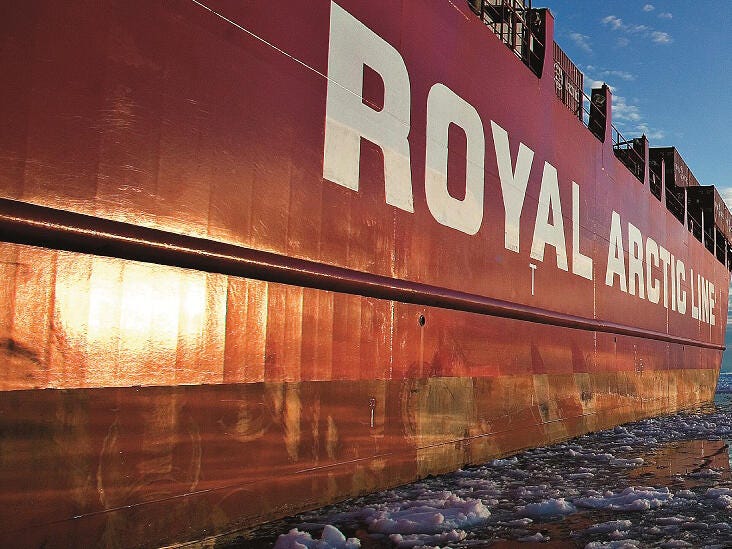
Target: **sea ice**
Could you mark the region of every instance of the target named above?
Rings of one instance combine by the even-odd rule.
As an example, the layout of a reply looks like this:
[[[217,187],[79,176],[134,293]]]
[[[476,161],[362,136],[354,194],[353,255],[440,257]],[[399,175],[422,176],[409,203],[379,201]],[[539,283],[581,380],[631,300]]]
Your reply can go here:
[[[691,517],[679,516],[671,516],[667,517],[660,517],[656,519],[657,523],[664,526],[671,525],[679,525],[690,520]]]
[[[388,537],[397,547],[404,548],[408,548],[422,546],[431,546],[462,541],[467,535],[465,531],[453,529],[449,531],[437,534],[392,534]]]
[[[605,495],[601,497],[589,497],[576,499],[574,503],[579,506],[597,509],[603,509],[629,511],[644,511],[662,506],[671,500],[673,497],[668,488],[662,488],[658,489],[649,487],[641,487],[631,486],[619,492],[609,492]]]
[[[696,471],[689,474],[690,477],[695,478],[716,477],[720,477],[722,473],[713,469],[707,468],[699,471]]]
[[[732,496],[726,495],[720,495],[720,496],[716,498],[716,500],[714,504],[718,507],[723,508],[728,508],[732,507]]]
[[[520,542],[542,542],[549,541],[550,537],[545,535],[540,532],[536,532],[535,534],[521,537],[517,540]]]
[[[505,524],[512,527],[524,527],[529,525],[533,523],[533,519],[526,517],[509,521],[508,520]]]
[[[474,525],[490,517],[491,513],[481,500],[471,499],[464,499],[450,492],[434,493],[436,497],[413,501],[408,500],[395,504],[363,509],[358,515],[367,525],[369,531],[387,534],[434,534]]]
[[[595,474],[590,472],[583,472],[579,473],[576,473],[568,474],[567,477],[574,480],[581,479],[587,479],[592,478],[596,475]]]
[[[616,466],[623,467],[636,467],[642,465],[645,461],[641,458],[634,458],[630,459],[620,458],[614,458],[610,459],[609,463]]]
[[[567,501],[563,498],[551,499],[529,504],[523,507],[518,509],[519,513],[535,519],[543,519],[568,515],[576,512],[576,508],[572,503]]]
[[[490,462],[490,465],[494,467],[507,467],[516,465],[518,462],[518,458],[514,456],[514,457],[506,459],[495,459]]]
[[[710,498],[717,498],[723,495],[732,495],[732,489],[724,487],[718,488],[708,488],[705,493],[705,497]]]
[[[310,533],[292,529],[286,534],[279,535],[273,549],[355,549],[361,547],[360,540],[356,538],[347,538],[334,526],[330,525],[326,525],[323,530],[320,540],[314,540]]]
[[[614,520],[596,524],[591,526],[584,531],[590,534],[602,533],[606,533],[611,532],[615,530],[628,530],[632,526],[632,522],[629,520]]]
[[[619,540],[607,542],[591,542],[585,545],[585,549],[638,549],[640,546],[640,542],[636,540],[632,539],[622,539],[624,540]]]

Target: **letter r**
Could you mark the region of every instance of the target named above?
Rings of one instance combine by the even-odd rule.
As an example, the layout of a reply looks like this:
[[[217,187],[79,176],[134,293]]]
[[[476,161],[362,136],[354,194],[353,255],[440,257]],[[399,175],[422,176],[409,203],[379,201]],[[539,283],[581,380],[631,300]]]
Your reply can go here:
[[[379,146],[383,150],[386,202],[403,210],[414,212],[408,135],[410,128],[410,83],[405,63],[397,50],[334,2],[331,3],[330,31],[323,173],[324,178],[358,192],[360,165],[360,139],[364,138]],[[364,64],[380,74],[384,84],[384,107],[378,111],[365,104],[362,99]]]

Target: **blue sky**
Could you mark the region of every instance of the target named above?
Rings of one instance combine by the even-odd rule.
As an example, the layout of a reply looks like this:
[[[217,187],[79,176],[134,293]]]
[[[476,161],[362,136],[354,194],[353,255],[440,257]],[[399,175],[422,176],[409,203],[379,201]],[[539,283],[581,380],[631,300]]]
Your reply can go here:
[[[604,80],[614,89],[614,122],[628,138],[645,133],[653,146],[676,146],[700,182],[729,189],[728,198],[732,198],[732,157],[729,138],[732,109],[732,11],[729,4],[702,0],[670,1],[547,0],[543,3],[550,8],[555,17],[555,39],[583,72],[587,83]]]
[[[555,17],[555,39],[584,74],[586,91],[596,82],[606,82],[613,89],[613,122],[627,139],[646,133],[652,146],[675,146],[700,182],[716,185],[728,204],[732,205],[732,6],[726,2],[675,0],[657,1],[613,0],[534,0],[534,7],[549,7]],[[731,349],[724,354],[723,369],[732,371],[732,327],[728,327],[727,344]]]

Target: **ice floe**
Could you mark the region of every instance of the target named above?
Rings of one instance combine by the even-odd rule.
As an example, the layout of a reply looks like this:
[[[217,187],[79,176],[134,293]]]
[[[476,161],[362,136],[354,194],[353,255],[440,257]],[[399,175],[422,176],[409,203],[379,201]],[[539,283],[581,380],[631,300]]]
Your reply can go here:
[[[605,542],[591,542],[585,545],[585,549],[638,549],[640,546],[640,542],[636,540],[630,539],[626,539],[622,540]]]
[[[403,505],[387,505],[365,509],[357,514],[367,526],[369,531],[387,534],[433,534],[461,528],[474,525],[489,517],[491,513],[481,500],[469,499],[463,499],[449,492],[444,492],[437,497],[424,500],[410,501]]]
[[[523,542],[542,542],[549,541],[550,537],[545,535],[540,532],[536,532],[536,533],[532,535],[528,535],[518,538],[518,541]]]
[[[314,540],[309,532],[302,532],[297,529],[292,529],[286,534],[280,535],[275,544],[275,549],[355,549],[361,547],[360,539],[354,538],[346,538],[344,534],[334,526],[330,525],[326,525],[319,540]]]
[[[607,509],[615,511],[643,511],[657,508],[667,503],[673,498],[673,494],[666,488],[657,489],[650,487],[640,487],[632,486],[618,492],[607,491],[603,496],[592,496],[584,498],[579,498],[575,500],[576,506],[598,509]]]
[[[531,503],[517,509],[518,513],[536,519],[559,517],[577,512],[576,506],[562,498],[558,499],[550,499],[535,503]]]
[[[609,521],[592,525],[586,529],[586,532],[590,534],[601,533],[606,533],[611,532],[616,530],[620,530],[627,531],[631,527],[632,523],[630,520],[612,520],[614,521]]]

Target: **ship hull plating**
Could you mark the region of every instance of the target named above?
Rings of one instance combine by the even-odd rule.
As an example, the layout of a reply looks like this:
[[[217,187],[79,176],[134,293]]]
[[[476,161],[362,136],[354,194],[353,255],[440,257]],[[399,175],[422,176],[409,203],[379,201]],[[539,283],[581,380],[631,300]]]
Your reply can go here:
[[[281,11],[259,2],[38,2],[8,7],[0,23],[0,119],[4,122],[0,140],[0,486],[0,540],[13,546],[154,546],[227,533],[280,516],[647,416],[667,413],[712,400],[723,349],[730,273],[613,154],[611,139],[601,142],[556,98],[549,46],[542,79],[535,76],[462,3],[403,0],[293,3]],[[354,90],[348,68],[360,54],[361,87]]]

